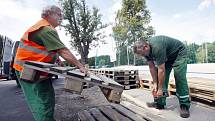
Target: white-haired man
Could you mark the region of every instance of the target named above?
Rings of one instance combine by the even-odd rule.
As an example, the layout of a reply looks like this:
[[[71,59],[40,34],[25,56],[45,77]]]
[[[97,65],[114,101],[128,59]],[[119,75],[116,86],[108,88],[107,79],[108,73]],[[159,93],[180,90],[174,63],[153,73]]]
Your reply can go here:
[[[61,24],[62,20],[62,16],[60,8],[54,5],[50,6],[46,6],[41,15],[42,19],[35,24],[26,31],[22,37],[18,48],[15,60],[13,67],[14,67],[19,78],[21,72],[23,71],[23,63],[26,61],[34,61],[50,63],[54,63],[59,55],[63,58],[68,62],[75,65],[79,68],[81,72],[85,73],[87,72],[85,68],[65,46],[61,41],[59,37],[55,28]],[[47,80],[40,81],[36,83],[29,83],[28,80],[24,80],[20,79],[20,83],[21,87],[24,92],[27,102],[34,117],[36,121],[53,121],[54,117],[55,95],[51,80],[50,78],[45,79]]]

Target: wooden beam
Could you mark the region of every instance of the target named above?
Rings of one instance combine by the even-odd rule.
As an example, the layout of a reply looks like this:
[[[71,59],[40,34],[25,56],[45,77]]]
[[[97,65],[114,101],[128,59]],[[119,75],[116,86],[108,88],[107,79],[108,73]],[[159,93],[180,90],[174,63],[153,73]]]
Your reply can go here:
[[[25,64],[34,66],[42,68],[47,68],[56,66],[58,65],[47,63],[34,61],[26,61]]]
[[[92,115],[94,116],[96,120],[101,121],[111,121],[105,117],[97,108],[93,108],[89,110]]]
[[[142,118],[142,117],[131,111],[122,106],[122,105],[111,103],[111,104],[114,108],[114,109],[118,111],[122,114],[126,116],[131,118],[132,119],[136,121],[146,121],[146,120]]]
[[[107,106],[102,106],[104,107],[99,107],[100,110],[108,116],[108,118],[109,118],[114,121],[133,121],[129,119],[130,118],[125,117],[116,111],[111,108]]]
[[[83,82],[69,78],[65,78],[65,82],[64,86],[65,90],[71,92],[79,94],[81,94],[81,93],[83,89]]]
[[[80,121],[95,121],[95,120],[91,115],[90,113],[85,110],[83,111],[78,113],[78,114]]]
[[[51,71],[57,72],[62,74],[63,73],[67,72],[71,70],[75,69],[75,67],[51,67],[50,70]]]

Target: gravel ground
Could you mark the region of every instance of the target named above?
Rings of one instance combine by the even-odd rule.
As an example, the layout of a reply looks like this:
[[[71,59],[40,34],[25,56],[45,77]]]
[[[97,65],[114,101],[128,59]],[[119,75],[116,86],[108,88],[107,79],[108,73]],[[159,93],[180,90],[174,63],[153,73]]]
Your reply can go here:
[[[103,105],[108,105],[109,103],[104,96],[99,87],[95,86],[87,89],[84,89],[81,95],[70,93],[72,92],[65,92],[62,88],[56,89],[55,88],[55,93],[56,97],[55,98],[56,102],[55,109],[55,119],[58,121],[76,121],[78,120],[77,115],[78,112],[86,109]]]

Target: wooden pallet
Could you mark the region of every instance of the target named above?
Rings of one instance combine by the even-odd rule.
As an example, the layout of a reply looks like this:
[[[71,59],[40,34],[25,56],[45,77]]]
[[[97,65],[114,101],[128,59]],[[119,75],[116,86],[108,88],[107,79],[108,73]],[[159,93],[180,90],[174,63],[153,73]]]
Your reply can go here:
[[[133,75],[137,74],[137,70],[116,70],[115,72],[114,70],[114,75],[121,76],[129,75]]]
[[[93,70],[90,70],[98,75],[104,75],[109,78],[113,79],[117,82],[123,85],[125,87],[123,88],[127,90],[130,89],[139,88],[139,82],[138,71],[136,70],[116,70],[110,69],[100,70],[92,69]]]
[[[139,84],[139,81],[137,80],[122,80],[118,81],[115,81],[122,85],[128,85],[135,84]]]
[[[123,85],[125,90],[134,89],[139,88],[139,84],[134,84],[130,85]]]
[[[87,76],[82,73],[78,70],[70,70],[72,69],[68,67],[62,68],[64,67],[54,67],[57,65],[38,62],[40,63],[31,61],[24,64],[24,70],[21,75],[21,78],[24,80],[32,81],[33,84],[35,80],[36,81],[40,81],[40,73],[43,72],[50,74],[59,75],[65,77],[65,90],[76,93],[81,94],[82,91],[84,87],[84,83],[95,85],[99,86],[103,92],[105,96],[109,101],[119,103],[123,89],[123,86],[119,84],[113,80],[109,79],[106,79],[105,76],[101,76],[99,77],[91,73]]]
[[[114,80],[116,81],[123,80],[134,80],[138,77],[135,75],[129,75],[125,76],[114,76]]]
[[[146,80],[140,80],[140,88],[148,90],[152,90],[153,86],[152,81]]]
[[[79,112],[78,115],[79,121],[148,121],[144,119],[145,118],[141,116],[122,106],[123,105],[116,104],[112,104],[107,106],[102,106],[93,108]]]
[[[206,79],[200,78],[188,78],[189,91],[190,93],[191,98],[193,97],[201,99],[208,101],[210,101],[214,102],[215,100],[215,84],[213,80]],[[172,81],[170,81],[169,86],[169,94],[171,95],[175,95],[176,93],[176,86],[174,82]]]

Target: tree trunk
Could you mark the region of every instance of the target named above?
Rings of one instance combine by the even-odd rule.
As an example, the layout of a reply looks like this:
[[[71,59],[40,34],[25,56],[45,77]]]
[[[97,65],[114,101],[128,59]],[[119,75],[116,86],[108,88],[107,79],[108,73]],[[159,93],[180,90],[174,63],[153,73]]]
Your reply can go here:
[[[81,62],[83,65],[88,64],[88,50],[87,53],[85,48],[84,50],[81,54]]]

